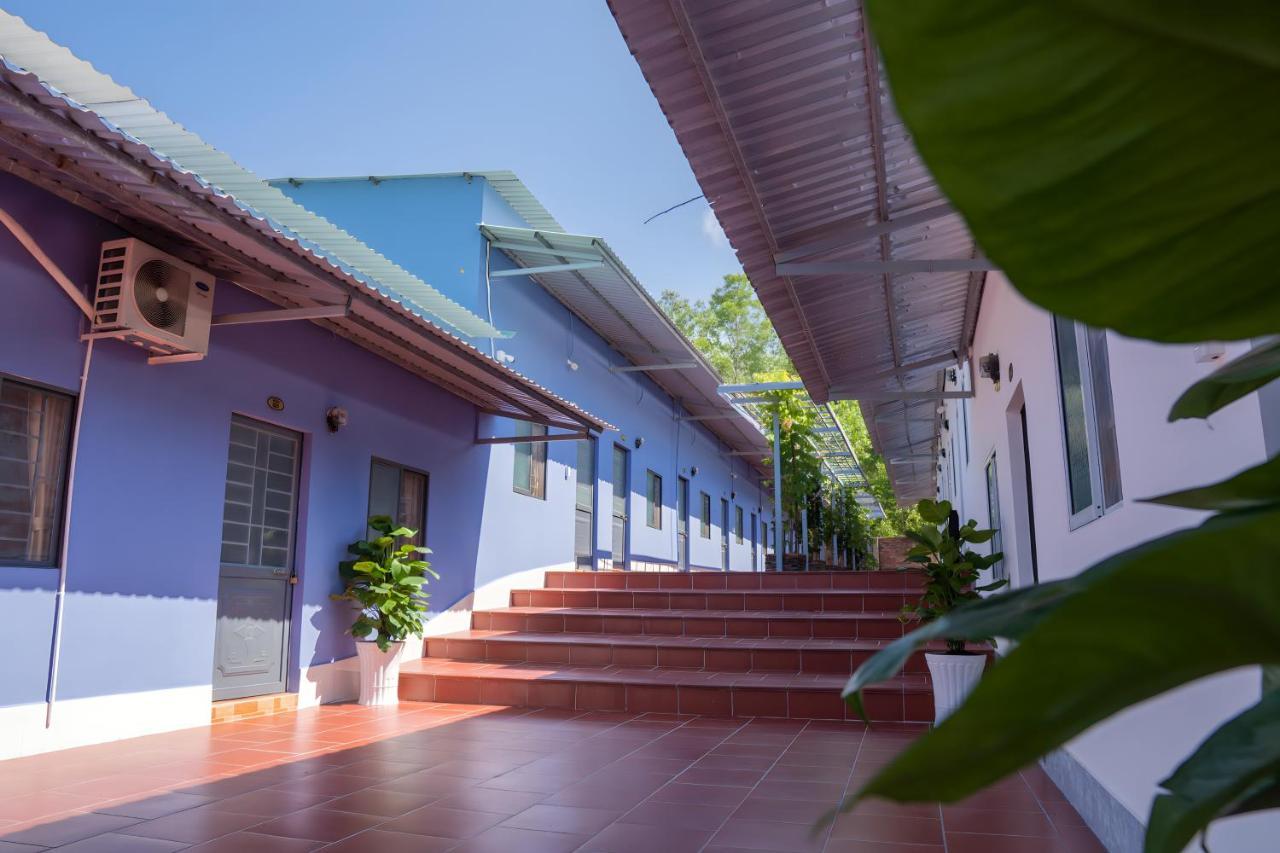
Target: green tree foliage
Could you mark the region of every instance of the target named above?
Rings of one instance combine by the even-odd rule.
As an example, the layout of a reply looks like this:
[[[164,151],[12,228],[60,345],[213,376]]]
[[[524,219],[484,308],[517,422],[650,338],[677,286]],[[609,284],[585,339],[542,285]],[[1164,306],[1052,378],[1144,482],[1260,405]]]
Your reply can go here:
[[[734,274],[724,276],[723,283],[705,300],[691,300],[672,290],[663,291],[658,302],[682,333],[695,345],[727,383],[736,384],[797,379],[796,373],[746,276]],[[882,458],[875,452],[857,403],[839,402],[833,407],[867,476],[871,493],[878,499],[887,517],[869,523],[864,517],[860,522],[867,536],[895,536],[920,523],[912,507],[898,507]],[[799,407],[783,402],[787,394],[775,394],[783,412],[783,429],[786,446],[783,451],[784,469],[792,456],[799,461],[800,432],[790,436],[791,429],[804,430],[808,419],[796,416]],[[792,507],[800,506],[784,478],[785,502]],[[810,472],[800,462],[796,482],[809,484]],[[772,424],[762,424],[768,431]]]
[[[745,275],[728,274],[707,300],[689,300],[673,290],[664,290],[659,299],[660,305],[686,337],[698,348],[727,383],[747,383],[764,374],[782,372],[792,376],[794,371],[769,320]]]
[[[1279,334],[1280,191],[1273,155],[1280,141],[1280,110],[1263,108],[1280,98],[1280,27],[1271,5],[1257,0],[1230,0],[1223,4],[1164,4],[1135,0],[1028,3],[1019,0],[921,1],[867,0],[866,6],[901,114],[930,168],[983,247],[1026,298],[1060,314],[1156,341],[1238,339]],[[1017,641],[955,713],[864,783],[847,804],[872,795],[900,801],[959,800],[1058,747],[1101,720],[1188,682],[1237,667],[1280,665],[1280,467],[1272,460],[1214,485],[1156,498],[1162,503],[1215,512],[1204,524],[1138,545],[1067,579],[1025,587],[964,605],[886,647],[861,667],[846,688],[846,696],[897,671],[913,649],[934,638],[999,636]],[[1263,679],[1261,700],[1211,733],[1162,784],[1147,822],[1146,853],[1178,853],[1215,819],[1280,805],[1280,687]],[[1275,344],[1265,344],[1194,385],[1176,404],[1169,418],[1203,417],[1280,375]]]

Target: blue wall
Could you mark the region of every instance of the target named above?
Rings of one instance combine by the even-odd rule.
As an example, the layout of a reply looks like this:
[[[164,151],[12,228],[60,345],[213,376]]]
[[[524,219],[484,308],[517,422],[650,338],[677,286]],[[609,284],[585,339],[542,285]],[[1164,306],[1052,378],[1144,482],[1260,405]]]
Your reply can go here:
[[[234,412],[303,433],[303,473],[290,663],[294,686],[302,667],[350,656],[349,610],[327,599],[339,587],[335,567],[347,544],[363,532],[371,457],[389,459],[430,473],[427,541],[443,579],[432,586],[434,610],[455,603],[480,584],[523,570],[572,563],[576,450],[573,442],[550,443],[546,500],[523,496],[512,490],[513,447],[474,445],[477,416],[473,406],[309,323],[215,328],[205,361],[149,367],[142,351],[110,340],[96,344],[86,400],[75,486],[59,695],[68,699],[211,683],[222,504],[229,425]],[[620,427],[597,443],[597,555],[610,553],[611,446],[622,441],[631,449],[631,545],[634,558],[674,564],[676,473],[700,468],[690,485],[691,563],[719,568],[719,500],[736,490],[745,515],[765,502],[744,462],[724,456],[706,429],[676,420],[676,404],[644,376],[609,372],[622,358],[530,279],[503,280],[494,293],[494,319],[518,335],[497,344],[516,356],[516,368]],[[293,190],[324,213],[477,311],[482,307],[484,246],[476,226],[482,220],[520,224],[518,218],[483,181],[456,178],[383,182],[319,182]],[[76,392],[84,351],[80,315],[71,302],[8,234],[0,231],[0,273],[5,277],[5,310],[0,312],[0,373]],[[0,566],[0,641],[5,657],[0,706],[40,702],[45,696],[57,571]],[[114,227],[13,177],[0,174],[0,200],[76,282],[93,282],[100,243],[123,235]],[[645,469],[653,469],[664,478],[664,524],[660,531],[645,525]],[[266,304],[228,282],[218,283],[217,311],[253,310]],[[713,495],[713,537],[700,539],[696,515],[699,491]],[[349,425],[336,435],[325,428],[324,411],[335,404],[349,410]],[[732,568],[751,569],[749,532],[743,545],[732,544]],[[512,423],[484,417],[480,428],[507,435]],[[281,413],[267,409],[269,395],[286,401]]]
[[[511,366],[618,427],[597,443],[597,558],[603,558],[611,552],[612,444],[623,443],[630,451],[630,551],[634,559],[669,564],[676,562],[675,505],[678,473],[688,477],[693,466],[700,472],[690,479],[691,566],[720,568],[720,499],[729,499],[731,525],[736,504],[744,507],[744,542],[730,536],[730,567],[736,570],[751,570],[750,513],[768,505],[768,496],[756,486],[758,477],[742,459],[724,456],[713,435],[701,425],[676,420],[683,412],[673,399],[642,373],[614,373],[608,368],[627,364],[627,360],[535,281],[526,277],[494,278],[491,291],[492,323],[515,336],[495,342],[494,347],[516,357]],[[424,280],[460,301],[481,294],[470,306],[487,318],[483,261],[463,276],[461,258],[485,256],[485,241],[477,227],[478,223],[530,227],[482,177],[417,176],[369,181],[364,179],[275,182],[283,192],[395,259]],[[575,449],[571,442],[550,444],[547,499],[542,501],[511,492],[512,447],[500,445],[494,452],[486,521],[492,522],[481,542],[478,579],[492,579],[510,571],[511,565],[546,566],[564,563],[572,552]],[[645,524],[646,470],[653,470],[663,478],[664,514],[660,531]],[[708,540],[699,538],[696,522],[698,492],[711,494],[713,533]],[[501,251],[493,251],[489,261],[492,271],[516,267]],[[398,240],[420,240],[418,248],[400,253]],[[763,566],[763,547],[757,550],[756,566]],[[493,427],[494,434],[509,434],[509,427]],[[482,349],[488,350],[488,340],[473,340]],[[642,448],[634,448],[636,437],[644,438]]]

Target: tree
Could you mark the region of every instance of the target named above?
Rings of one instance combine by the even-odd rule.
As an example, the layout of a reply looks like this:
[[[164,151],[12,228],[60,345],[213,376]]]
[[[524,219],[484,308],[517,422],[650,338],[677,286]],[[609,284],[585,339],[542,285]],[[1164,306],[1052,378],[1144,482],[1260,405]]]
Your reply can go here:
[[[690,341],[703,353],[726,382],[736,384],[751,382],[758,375],[780,371],[794,376],[793,369],[769,320],[744,274],[724,275],[723,283],[713,291],[708,300],[691,301],[673,290],[664,290],[659,299],[660,305]]]

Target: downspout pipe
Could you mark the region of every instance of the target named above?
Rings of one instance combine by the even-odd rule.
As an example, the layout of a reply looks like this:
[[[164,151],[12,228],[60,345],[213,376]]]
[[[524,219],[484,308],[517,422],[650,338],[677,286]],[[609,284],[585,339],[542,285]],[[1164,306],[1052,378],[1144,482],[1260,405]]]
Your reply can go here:
[[[780,433],[779,414],[775,411],[773,415],[773,443],[774,505],[774,533],[775,571],[783,572],[782,517],[782,491],[780,445]]]
[[[45,729],[51,728],[56,697],[68,569],[71,520],[82,418],[85,404],[85,396],[95,341],[91,338],[86,345],[73,424],[62,525],[50,660],[46,694]],[[43,250],[29,233],[8,211],[0,207],[0,222],[58,285],[92,324],[94,312],[90,301],[62,270]]]

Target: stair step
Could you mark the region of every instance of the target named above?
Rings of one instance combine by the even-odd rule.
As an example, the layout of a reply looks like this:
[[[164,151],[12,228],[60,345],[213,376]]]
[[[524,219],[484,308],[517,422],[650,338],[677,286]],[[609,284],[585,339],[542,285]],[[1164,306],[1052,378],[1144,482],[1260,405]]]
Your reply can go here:
[[[681,589],[710,590],[725,589],[737,591],[751,590],[878,589],[909,589],[919,591],[924,579],[918,571],[865,571],[781,573],[771,572],[701,572],[551,571],[546,574],[546,586],[553,588],[584,589],[676,590]]]
[[[515,663],[482,663],[425,658],[404,662],[400,677],[399,695],[405,700],[558,708],[582,711],[624,711],[632,713],[672,713],[735,717],[783,717],[801,719],[858,719],[839,697],[846,678],[839,675],[719,672],[678,668],[582,667]],[[932,697],[926,676],[909,674],[869,687],[865,695],[867,712],[872,721],[921,722],[932,719]]]
[[[853,590],[715,590],[663,589],[639,590],[583,589],[555,587],[539,589],[512,590],[511,605],[524,607],[629,609],[738,611],[769,610],[827,612],[898,611],[910,597],[917,598],[919,593],[906,588]]]
[[[577,635],[473,630],[427,638],[427,656],[436,659],[516,663],[557,664],[600,666],[686,668],[706,671],[809,673],[847,676],[890,641],[884,640],[699,637],[613,634]],[[911,656],[905,671],[909,673],[926,673],[923,652]]]
[[[646,609],[514,607],[477,611],[471,615],[474,629],[537,633],[673,635],[701,637],[730,637],[753,638],[774,637],[844,639],[895,639],[904,635],[904,626],[896,612],[813,612],[778,610],[732,611]]]

